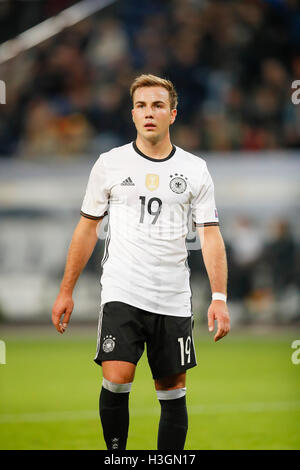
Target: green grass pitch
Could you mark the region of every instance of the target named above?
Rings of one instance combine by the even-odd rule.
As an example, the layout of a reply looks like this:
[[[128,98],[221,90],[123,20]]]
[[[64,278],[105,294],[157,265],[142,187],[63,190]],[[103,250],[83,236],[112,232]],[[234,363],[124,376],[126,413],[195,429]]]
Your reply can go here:
[[[293,340],[300,339],[300,331],[272,332],[261,334],[233,332],[216,344],[203,325],[195,338],[198,366],[187,372],[187,400],[189,411],[189,428],[185,449],[300,449],[300,365],[293,364],[291,360]],[[102,379],[101,368],[93,362],[96,344],[96,331],[80,330],[71,324],[65,335],[60,337],[53,329],[31,332],[13,332],[9,330],[0,333],[0,338],[6,342],[7,363],[0,366],[0,449],[105,449],[98,413],[98,400]],[[155,449],[160,409],[147,361],[145,352],[138,366],[130,398],[130,426],[127,449]]]

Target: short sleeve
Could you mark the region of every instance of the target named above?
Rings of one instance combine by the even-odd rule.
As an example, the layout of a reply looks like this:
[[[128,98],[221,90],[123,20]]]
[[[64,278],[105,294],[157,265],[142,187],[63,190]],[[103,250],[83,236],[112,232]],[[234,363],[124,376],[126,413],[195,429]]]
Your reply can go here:
[[[202,226],[219,225],[219,220],[215,202],[214,189],[214,185],[206,164],[205,165],[202,181],[200,185],[198,194],[194,198],[191,203],[192,217],[193,221],[196,226]]]
[[[106,215],[109,202],[109,191],[107,185],[107,173],[101,155],[94,165],[91,171],[88,182],[85,194],[80,213],[84,217],[96,220],[101,218]]]

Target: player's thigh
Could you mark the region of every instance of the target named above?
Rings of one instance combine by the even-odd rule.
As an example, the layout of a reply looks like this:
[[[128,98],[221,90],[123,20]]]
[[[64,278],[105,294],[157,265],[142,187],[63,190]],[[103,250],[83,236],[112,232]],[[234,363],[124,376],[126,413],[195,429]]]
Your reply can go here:
[[[182,372],[182,373],[175,374],[157,379],[154,380],[155,388],[157,390],[171,390],[185,387],[186,383],[186,372]]]
[[[129,383],[133,382],[136,366],[132,363],[124,361],[102,361],[102,365],[103,377],[107,380],[114,383]]]

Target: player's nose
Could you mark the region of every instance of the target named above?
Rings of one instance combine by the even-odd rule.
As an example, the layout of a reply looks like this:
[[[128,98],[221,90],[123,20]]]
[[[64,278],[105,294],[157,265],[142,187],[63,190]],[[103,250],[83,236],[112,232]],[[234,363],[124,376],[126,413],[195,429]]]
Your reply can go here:
[[[153,117],[153,112],[152,108],[148,107],[150,108],[147,108],[145,114],[145,118],[149,118]]]

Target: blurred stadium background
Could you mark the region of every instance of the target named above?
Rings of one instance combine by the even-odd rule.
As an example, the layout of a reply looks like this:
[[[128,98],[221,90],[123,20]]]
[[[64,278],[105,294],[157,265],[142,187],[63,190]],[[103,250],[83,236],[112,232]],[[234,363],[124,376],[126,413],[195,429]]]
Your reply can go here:
[[[216,200],[229,261],[229,304],[233,330],[218,348],[223,350],[218,355],[206,335],[206,312],[211,294],[200,251],[189,252],[197,344],[200,349],[201,364],[191,372],[192,401],[197,419],[204,419],[207,433],[192,425],[189,448],[299,448],[300,366],[291,363],[291,341],[300,338],[300,235],[299,218],[300,198],[300,105],[292,103],[293,81],[300,80],[300,9],[297,0],[192,0],[138,1],[64,0],[22,1],[0,1],[0,78],[6,85],[5,103],[0,104],[0,261],[0,336],[7,344],[7,365],[0,366],[2,395],[0,409],[0,423],[3,427],[2,448],[98,448],[98,420],[92,413],[83,410],[96,408],[100,380],[91,361],[94,353],[99,300],[99,280],[104,243],[101,239],[76,288],[74,313],[65,343],[51,330],[50,316],[63,271],[68,245],[76,224],[91,166],[101,152],[134,139],[135,134],[130,115],[129,85],[136,75],[143,72],[167,77],[173,81],[179,94],[178,118],[171,130],[173,143],[204,158],[215,182]],[[137,410],[130,448],[155,448],[154,432],[150,442],[145,442],[143,407],[136,392]],[[53,397],[59,391],[69,396],[70,387],[77,387],[81,398],[60,406]],[[90,420],[89,434],[77,436],[73,424],[76,419]],[[140,390],[146,390],[149,372],[142,362]],[[254,410],[250,422],[242,412],[247,399]],[[63,426],[66,442],[51,438]],[[218,415],[219,431],[212,427],[210,412]],[[78,370],[87,382],[78,386],[76,379]],[[210,398],[222,406],[209,412]],[[225,440],[229,415],[233,433]],[[235,403],[239,411],[234,417],[227,412]],[[150,393],[148,410],[155,398]],[[55,422],[55,412],[63,417]],[[67,381],[67,369],[73,380]],[[222,400],[214,388],[222,391]],[[206,363],[209,357],[212,371]]]

